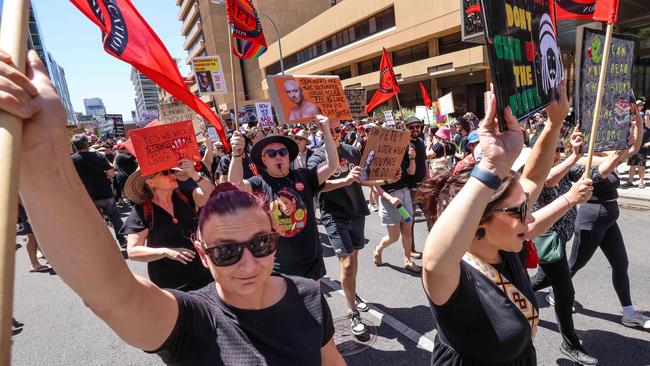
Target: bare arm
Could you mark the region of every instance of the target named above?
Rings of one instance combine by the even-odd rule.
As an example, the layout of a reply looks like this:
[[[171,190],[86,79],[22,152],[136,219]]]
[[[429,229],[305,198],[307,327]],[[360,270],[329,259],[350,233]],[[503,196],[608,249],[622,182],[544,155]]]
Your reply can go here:
[[[213,142],[209,139],[207,140],[206,141],[206,151],[202,161],[204,165],[205,166],[209,168],[211,165],[214,157],[214,153]]]
[[[329,128],[329,119],[326,117],[318,115],[316,119],[321,128],[323,134],[325,158],[325,161],[318,166],[317,173],[319,184],[325,183],[328,178],[331,177],[334,172],[339,166],[337,146],[334,141]]]
[[[245,144],[244,139],[240,132],[235,131],[231,140],[232,155],[227,176],[227,181],[237,186],[241,191],[252,192],[251,186],[247,181],[243,179],[243,164],[244,148]]]
[[[321,365],[343,366],[347,365],[346,361],[343,358],[338,351],[336,347],[332,338],[326,345],[321,348]]]
[[[116,173],[114,168],[112,168],[110,169],[105,171],[106,175],[109,178],[111,178],[115,177]]]
[[[215,187],[210,180],[200,174],[200,179],[196,182],[198,187],[193,190],[192,195],[195,202],[198,208],[203,207],[207,202],[209,198]]]
[[[553,187],[557,185],[561,180],[571,169],[579,160],[580,156],[573,154],[566,159],[557,165],[552,168],[545,183],[545,187]]]

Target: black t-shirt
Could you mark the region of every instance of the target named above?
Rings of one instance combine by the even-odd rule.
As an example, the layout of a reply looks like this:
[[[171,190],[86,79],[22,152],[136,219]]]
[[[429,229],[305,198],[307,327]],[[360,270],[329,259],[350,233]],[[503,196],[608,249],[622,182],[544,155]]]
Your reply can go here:
[[[76,169],[88,193],[93,200],[105,199],[114,197],[111,183],[105,172],[113,168],[105,156],[98,152],[85,151],[87,152],[77,152],[71,156]]]
[[[394,183],[380,186],[383,190],[389,193],[393,191],[408,187],[407,180],[406,182],[407,173],[410,163],[410,159],[408,153],[408,148],[405,152],[401,165],[402,174],[400,180]]]
[[[407,184],[411,188],[415,188],[423,181],[426,176],[427,170],[426,159],[427,161],[426,152],[426,146],[421,138],[417,138],[409,143],[415,148],[416,154],[415,162],[416,168],[414,175],[406,175],[405,179]],[[407,152],[408,154],[408,147]]]
[[[460,280],[457,288],[445,304],[438,306],[429,300],[438,331],[432,356],[432,365],[483,365],[487,364],[510,365],[536,365],[536,352],[532,341],[530,325],[522,313],[490,279],[462,260]],[[502,252],[503,262],[493,267],[509,280],[537,307],[535,297],[528,278],[517,253]]]
[[[259,171],[256,165],[251,161],[247,154],[242,161],[243,173],[243,179],[248,179],[254,176],[259,175],[255,173]],[[217,172],[219,175],[223,175],[228,176],[229,168],[231,160],[231,155],[229,154],[221,158]]]
[[[137,160],[135,156],[131,154],[127,155],[126,154],[118,153],[116,156],[114,164],[118,174],[122,174],[128,177],[130,175],[138,168],[138,164]]]
[[[449,142],[445,142],[441,143],[437,143],[432,146],[431,149],[436,155],[435,158],[441,158],[447,156],[453,156],[455,153],[455,147]]]
[[[366,204],[365,197],[362,190],[361,184],[355,182],[350,185],[327,192],[321,192],[319,195],[319,202],[321,211],[323,215],[330,215],[337,218],[343,218],[347,219],[369,215],[370,213]],[[350,145],[341,143],[338,148],[339,167],[329,179],[338,179],[346,177],[354,166],[360,166],[361,153]],[[311,169],[317,168],[319,164],[325,161],[325,152],[324,147],[316,151],[309,160],[307,167]]]
[[[287,287],[285,295],[275,304],[260,310],[245,310],[236,308],[226,303],[220,298],[214,282],[199,290],[187,293],[172,291],[178,302],[179,312],[175,327],[163,345],[156,352],[165,363],[172,365],[266,365],[270,366],[301,365],[321,365],[321,348],[330,341],[334,333],[333,321],[329,308],[318,287],[314,281],[298,277],[282,277],[286,280]]]
[[[173,217],[165,210],[152,202],[152,212],[153,226],[148,233],[146,246],[156,248],[164,247],[171,248],[186,248],[194,251],[194,246],[191,237],[197,230],[198,218],[192,196],[192,184],[182,184],[172,197],[175,217],[178,221],[177,225],[173,223]],[[150,280],[160,287],[187,291],[202,288],[213,280],[209,270],[204,267],[198,255],[192,261],[186,265],[168,258],[164,258],[147,263],[148,272]],[[134,205],[127,219],[122,228],[122,234],[128,234],[137,233],[149,228],[150,224],[144,214],[144,204]],[[184,194],[185,200],[179,195]]]
[[[320,190],[317,168],[311,169],[300,168],[290,171],[286,177],[278,178],[271,177],[265,170],[260,176],[253,177],[248,180],[252,187],[253,192],[265,194],[271,210],[271,215],[279,235],[276,256],[275,270],[283,274],[304,276],[315,261],[322,260],[322,248],[320,242],[313,204],[313,198]]]

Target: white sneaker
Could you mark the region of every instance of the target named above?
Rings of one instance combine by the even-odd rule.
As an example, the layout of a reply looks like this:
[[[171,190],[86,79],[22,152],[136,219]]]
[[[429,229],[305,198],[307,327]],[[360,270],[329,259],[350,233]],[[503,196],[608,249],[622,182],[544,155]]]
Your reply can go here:
[[[621,321],[623,325],[630,327],[641,327],[645,329],[650,329],[650,317],[646,316],[637,310],[635,313],[629,316],[623,315]]]

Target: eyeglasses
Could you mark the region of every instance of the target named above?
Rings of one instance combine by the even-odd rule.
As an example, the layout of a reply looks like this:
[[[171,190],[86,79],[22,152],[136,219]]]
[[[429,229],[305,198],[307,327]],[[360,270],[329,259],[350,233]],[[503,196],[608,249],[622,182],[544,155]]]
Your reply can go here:
[[[518,215],[521,222],[525,223],[526,218],[528,211],[528,201],[529,193],[525,193],[525,200],[521,205],[516,207],[502,208],[498,208],[493,210],[493,212],[502,212],[513,213]]]
[[[422,126],[420,125],[411,125],[407,126],[408,129],[412,131],[418,130],[417,131],[421,130]]]
[[[158,175],[168,176],[174,174],[174,171],[170,169],[155,173],[154,174],[147,177],[146,178],[146,179],[150,179]]]
[[[277,154],[278,155],[281,157],[283,157],[287,156],[289,152],[287,148],[285,147],[278,149],[269,149],[265,151],[265,155],[267,155],[271,158],[275,158]]]
[[[338,127],[334,129],[330,129],[330,133],[332,134],[337,133],[335,134],[340,134],[342,130],[340,127]]]
[[[218,245],[214,247],[208,248],[202,243],[203,249],[210,257],[215,266],[223,267],[233,265],[239,262],[243,256],[244,249],[246,247],[255,258],[262,258],[270,255],[276,250],[277,238],[277,233],[270,233],[257,236],[249,241],[244,243],[232,242]]]

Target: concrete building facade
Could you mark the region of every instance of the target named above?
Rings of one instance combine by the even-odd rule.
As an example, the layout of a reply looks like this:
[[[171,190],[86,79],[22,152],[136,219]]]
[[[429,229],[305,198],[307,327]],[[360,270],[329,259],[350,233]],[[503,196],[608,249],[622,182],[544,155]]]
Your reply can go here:
[[[106,109],[104,104],[101,98],[84,98],[83,101],[85,109],[85,115],[95,117],[105,118],[106,113]]]
[[[156,114],[158,113],[158,88],[156,84],[140,72],[134,68],[132,68],[130,78],[134,88],[135,94],[136,116],[139,122],[145,115]]]
[[[213,106],[215,101],[224,117],[230,114],[224,111],[233,108],[232,97],[232,90],[228,40],[229,34],[226,18],[225,1],[201,0],[175,0],[179,8],[178,19],[182,22],[181,33],[185,38],[184,48],[188,53],[185,63],[190,64],[191,57],[220,55],[228,88],[228,94],[216,96],[215,100],[209,97],[203,97],[204,101]],[[278,40],[274,27],[270,22],[268,17],[272,18],[281,37],[285,35],[330,8],[337,1],[327,0],[293,0],[289,2],[272,0],[255,0],[255,5],[261,21],[266,41],[270,44]],[[246,60],[234,58],[235,79],[237,84],[237,99],[240,104],[246,100],[251,100],[268,98],[268,93],[262,88],[262,80],[266,77],[261,69],[258,59]]]

